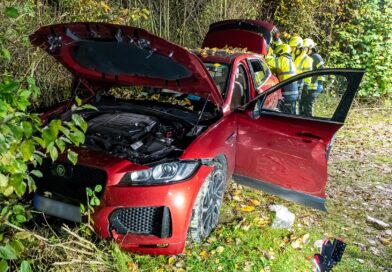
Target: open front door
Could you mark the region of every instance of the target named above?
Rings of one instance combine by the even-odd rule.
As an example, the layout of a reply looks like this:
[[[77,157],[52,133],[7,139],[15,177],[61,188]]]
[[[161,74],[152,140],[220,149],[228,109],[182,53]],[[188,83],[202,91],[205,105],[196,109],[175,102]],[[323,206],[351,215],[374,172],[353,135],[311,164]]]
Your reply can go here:
[[[260,95],[235,113],[238,125],[237,150],[234,180],[239,183],[250,186],[317,209],[325,210],[325,189],[327,178],[327,163],[329,151],[335,134],[344,122],[364,72],[363,70],[347,69],[324,69],[301,74],[278,84]],[[264,103],[271,94],[294,82],[309,84],[308,92],[303,91],[295,103],[295,110],[288,110],[282,107],[271,110]]]

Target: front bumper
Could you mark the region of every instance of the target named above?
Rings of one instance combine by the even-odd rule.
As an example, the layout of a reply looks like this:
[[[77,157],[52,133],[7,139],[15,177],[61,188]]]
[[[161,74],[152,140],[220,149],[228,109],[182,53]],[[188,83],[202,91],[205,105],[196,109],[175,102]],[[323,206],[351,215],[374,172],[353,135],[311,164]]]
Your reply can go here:
[[[96,211],[93,216],[95,229],[102,238],[114,238],[122,249],[137,253],[148,254],[178,254],[183,252],[189,223],[192,213],[193,205],[202,184],[208,175],[213,169],[208,166],[202,165],[198,170],[193,177],[185,181],[169,185],[149,186],[130,186],[108,185],[105,190],[102,200],[102,204]],[[109,218],[117,210],[123,208],[144,208],[146,207],[166,207],[170,214],[171,224],[170,233],[167,238],[161,238],[156,235],[152,235],[137,233],[120,234],[111,226]]]

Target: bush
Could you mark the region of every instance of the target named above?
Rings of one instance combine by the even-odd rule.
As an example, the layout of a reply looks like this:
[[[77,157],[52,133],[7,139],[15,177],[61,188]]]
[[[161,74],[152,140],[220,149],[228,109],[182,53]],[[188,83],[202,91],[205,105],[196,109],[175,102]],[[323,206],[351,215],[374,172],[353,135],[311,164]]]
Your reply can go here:
[[[358,95],[364,98],[370,98],[391,99],[392,93],[392,34],[390,30],[392,23],[392,2],[368,0],[366,1],[353,1],[345,4],[346,16],[350,15],[347,21],[336,26],[336,35],[330,55],[331,66],[343,67],[366,68],[365,76]]]

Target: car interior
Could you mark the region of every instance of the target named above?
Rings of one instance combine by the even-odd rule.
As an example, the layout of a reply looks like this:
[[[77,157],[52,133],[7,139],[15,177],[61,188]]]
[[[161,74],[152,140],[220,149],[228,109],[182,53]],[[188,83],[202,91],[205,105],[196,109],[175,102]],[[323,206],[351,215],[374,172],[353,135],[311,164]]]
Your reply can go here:
[[[230,107],[232,111],[233,110],[245,104],[247,97],[248,92],[249,92],[247,79],[246,78],[246,73],[244,68],[241,64],[240,66],[238,66],[236,71],[234,85],[232,98]]]

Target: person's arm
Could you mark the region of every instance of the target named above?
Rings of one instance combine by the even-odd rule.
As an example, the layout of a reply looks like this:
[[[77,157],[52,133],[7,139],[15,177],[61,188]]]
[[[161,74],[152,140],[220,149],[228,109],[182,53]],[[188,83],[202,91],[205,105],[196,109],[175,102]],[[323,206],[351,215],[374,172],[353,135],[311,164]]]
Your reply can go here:
[[[324,81],[326,80],[324,76],[318,76],[317,79],[317,84],[318,82],[317,88],[317,92],[321,93],[323,91],[324,87]],[[318,60],[316,65],[316,69],[324,69],[324,62],[322,58],[319,54],[316,54],[317,60]]]

